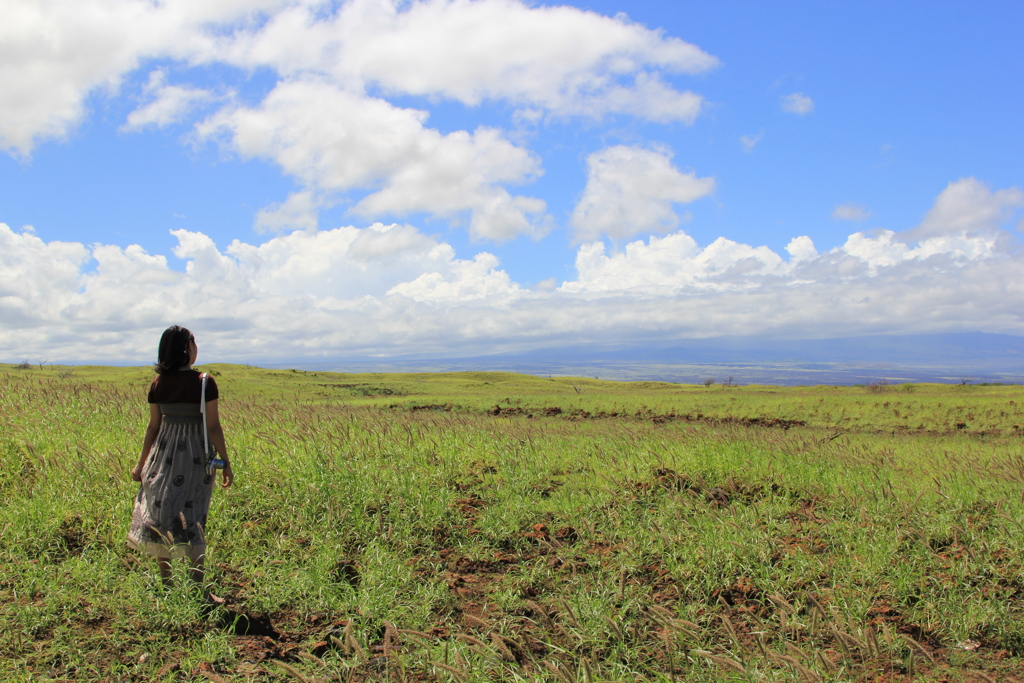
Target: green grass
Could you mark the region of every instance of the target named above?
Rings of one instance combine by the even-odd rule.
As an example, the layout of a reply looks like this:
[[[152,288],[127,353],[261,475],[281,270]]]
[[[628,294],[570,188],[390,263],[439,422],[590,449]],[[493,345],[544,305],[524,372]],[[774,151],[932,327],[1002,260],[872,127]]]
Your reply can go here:
[[[143,397],[152,373],[145,368],[0,368],[0,678],[7,680],[168,680],[709,681],[1011,680],[1024,663],[1024,525],[1021,387],[917,385],[890,387],[710,387],[481,373],[339,375],[211,365],[224,396],[221,411],[238,478],[234,488],[213,495],[208,580],[226,605],[206,610],[180,574],[173,590],[163,590],[151,562],[123,547],[136,486],[128,480],[148,414]]]

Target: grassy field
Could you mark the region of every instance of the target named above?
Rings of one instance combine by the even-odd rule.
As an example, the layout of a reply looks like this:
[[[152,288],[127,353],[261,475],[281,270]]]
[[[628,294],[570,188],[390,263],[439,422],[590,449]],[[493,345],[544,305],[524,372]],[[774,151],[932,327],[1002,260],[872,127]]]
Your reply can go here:
[[[18,368],[0,367],[0,680],[377,681],[1024,681],[1024,387],[933,385],[846,387],[691,386],[483,373],[343,375],[208,364],[222,390],[221,412],[238,479],[233,489],[215,492],[210,525],[209,588],[226,602],[210,609],[199,600],[181,571],[174,589],[162,589],[153,564],[123,546],[137,485],[129,480],[149,412],[143,397],[152,373],[147,368]]]

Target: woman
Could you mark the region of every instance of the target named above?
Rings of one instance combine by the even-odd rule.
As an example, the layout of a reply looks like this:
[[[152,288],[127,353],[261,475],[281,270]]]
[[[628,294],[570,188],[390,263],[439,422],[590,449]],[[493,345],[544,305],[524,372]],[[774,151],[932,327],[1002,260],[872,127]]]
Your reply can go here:
[[[202,413],[202,375],[191,367],[197,359],[197,346],[190,330],[174,325],[163,332],[158,350],[157,375],[149,389],[150,418],[140,457],[131,474],[132,479],[142,483],[136,499],[128,539],[129,546],[157,558],[161,579],[166,586],[171,584],[171,559],[177,556],[191,560],[191,577],[202,586],[204,579],[203,565],[206,547],[205,528],[215,476],[206,470],[209,457],[205,451]],[[221,486],[227,489],[233,482],[233,475],[218,414],[218,388],[212,377],[207,377],[205,400],[209,441],[224,464],[221,476]]]

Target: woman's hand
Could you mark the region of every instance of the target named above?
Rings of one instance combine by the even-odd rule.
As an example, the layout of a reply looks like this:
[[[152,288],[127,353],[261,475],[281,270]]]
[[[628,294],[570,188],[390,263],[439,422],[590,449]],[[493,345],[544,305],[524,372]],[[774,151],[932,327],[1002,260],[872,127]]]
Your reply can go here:
[[[234,477],[232,469],[229,462],[221,471],[221,484],[222,488],[229,488],[233,483]]]
[[[131,473],[131,480],[138,482],[142,481],[143,464],[137,464],[133,469]]]

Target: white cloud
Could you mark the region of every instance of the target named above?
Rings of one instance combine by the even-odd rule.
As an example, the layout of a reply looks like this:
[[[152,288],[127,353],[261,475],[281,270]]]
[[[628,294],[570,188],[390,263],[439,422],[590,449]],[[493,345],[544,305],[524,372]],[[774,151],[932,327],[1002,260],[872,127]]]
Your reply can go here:
[[[149,59],[170,59],[192,64],[232,64],[244,67],[265,66],[287,76],[314,74],[358,93],[371,84],[391,93],[448,97],[474,106],[485,99],[541,108],[556,115],[600,116],[623,113],[659,121],[692,121],[703,105],[700,95],[675,90],[660,79],[660,72],[699,73],[714,68],[719,61],[693,45],[618,17],[612,18],[570,7],[533,7],[515,0],[429,0],[409,3],[398,0],[349,0],[337,6],[315,0],[185,0],[169,4],[134,0],[6,0],[0,30],[0,148],[26,156],[39,140],[63,137],[83,118],[85,97],[99,88],[115,91],[124,77]],[[137,113],[129,128],[166,121],[199,94],[168,85],[161,99]]]
[[[603,92],[594,94],[571,107],[567,106],[553,109],[554,113],[588,115],[595,118],[600,118],[607,114],[624,114],[660,123],[671,123],[677,120],[690,125],[700,113],[704,103],[702,96],[689,91],[677,92],[665,83],[656,75],[639,73],[632,84],[610,87]]]
[[[0,311],[6,324],[0,331],[0,355],[47,351],[78,359],[147,358],[160,329],[174,319],[207,331],[206,352],[234,355],[257,354],[266,357],[305,352],[322,353],[343,347],[373,354],[375,347],[392,348],[402,340],[388,335],[397,330],[410,339],[422,324],[435,331],[442,322],[430,321],[427,313],[405,314],[402,310],[421,302],[470,302],[514,293],[518,288],[485,252],[468,261],[457,259],[451,247],[423,235],[411,226],[374,224],[366,228],[345,227],[321,232],[296,231],[254,246],[236,240],[222,251],[204,234],[177,229],[171,233],[179,240],[173,254],[186,262],[185,273],[170,269],[166,257],[148,254],[136,245],[121,247],[44,241],[30,234],[17,234],[0,223]]]
[[[580,246],[576,262],[578,277],[576,281],[563,283],[561,290],[568,292],[607,292],[624,291],[666,293],[680,289],[731,290],[761,286],[764,276],[783,272],[785,264],[779,256],[766,247],[752,247],[720,237],[702,250],[688,234],[678,232],[662,238],[652,236],[647,243],[638,241],[627,244],[624,251],[608,256],[602,242],[594,242]]]
[[[369,229],[361,230],[348,246],[347,254],[353,261],[371,265],[375,263],[390,265],[405,257],[415,256],[418,260],[425,254],[429,255],[432,263],[450,258],[452,252],[445,245],[441,245],[418,231],[415,227],[407,225],[391,225],[373,224]]]
[[[558,285],[556,278],[553,277],[542,280],[535,285],[534,289],[543,292],[550,292],[555,290]]]
[[[465,211],[471,215],[470,232],[474,237],[504,240],[523,234],[540,234],[546,229],[545,207],[543,200],[511,195],[502,185],[528,182],[541,172],[539,160],[527,150],[512,144],[493,128],[479,128],[475,132],[457,131],[446,135],[425,127],[427,112],[395,107],[384,100],[355,94],[322,82],[305,80],[279,84],[258,107],[224,108],[197,128],[203,138],[223,137],[243,157],[270,158],[316,194],[327,196],[352,190],[374,190],[352,207],[355,212],[365,216],[406,215],[422,211],[452,218]],[[303,207],[308,211],[310,194],[302,195]],[[267,218],[278,216],[273,208]]]
[[[127,73],[135,70],[144,59],[161,56],[188,60],[211,54],[213,26],[227,24],[282,4],[283,0],[224,0],[205,2],[194,0],[172,3],[152,3],[133,0],[5,0],[0,34],[0,149],[27,156],[39,140],[64,137],[83,118],[86,95],[100,88],[113,93]]]
[[[392,93],[447,97],[474,107],[485,100],[504,101],[525,107],[538,107],[555,114],[597,116],[624,112],[657,121],[692,121],[701,108],[701,96],[675,90],[658,79],[658,71],[697,74],[718,66],[718,60],[691,44],[617,17],[612,18],[571,7],[535,7],[513,0],[430,0],[408,3],[393,0],[356,0],[344,3],[336,14],[324,16],[322,6],[294,7],[278,13],[258,30],[233,36],[222,52],[237,65],[268,65],[287,75],[316,72],[348,85],[375,84]]]
[[[286,202],[263,208],[255,219],[256,230],[313,229],[323,205],[348,201],[355,216],[388,220],[424,212],[467,226],[473,239],[505,240],[546,234],[552,223],[543,200],[514,192],[514,186],[534,181],[542,172],[540,158],[492,126],[443,133],[426,127],[427,111],[394,105],[388,98],[413,96],[428,106],[449,99],[472,107],[487,102],[509,107],[517,121],[537,123],[548,117],[623,115],[661,123],[692,123],[704,107],[704,98],[669,81],[674,74],[701,74],[718,66],[718,59],[690,43],[634,23],[623,15],[609,17],[576,8],[535,6],[520,0],[341,0],[183,0],[163,3],[134,0],[8,0],[0,27],[0,148],[26,157],[40,140],[65,137],[85,116],[85,98],[99,91],[115,96],[124,79],[142,67],[150,68],[142,104],[128,115],[121,130],[136,131],[194,120],[198,111],[233,97],[231,69],[217,69],[222,84],[210,87],[168,82],[168,76],[197,66],[267,68],[279,81],[259,104],[230,105],[197,124],[198,141],[217,137],[242,156],[272,160],[302,185]],[[670,206],[661,216],[672,224]]]
[[[0,316],[11,329],[36,326],[57,318],[70,301],[70,296],[77,290],[81,268],[90,258],[90,251],[80,243],[54,242],[46,243],[30,232],[15,233],[6,224],[0,223],[0,308]]]
[[[818,256],[817,250],[812,240],[806,236],[799,236],[792,239],[786,246],[786,250],[790,255],[792,261],[805,261],[813,259]]]
[[[756,145],[760,142],[764,134],[763,130],[756,135],[746,135],[741,137],[740,140],[745,152],[751,153]]]
[[[595,152],[588,157],[588,181],[582,197],[574,210],[571,221],[578,241],[597,239],[603,234],[618,239],[641,233],[665,233],[675,228],[679,221],[672,204],[691,202],[712,192],[714,188],[714,178],[697,178],[695,172],[683,173],[672,166],[670,155],[666,152],[619,145]]]
[[[209,90],[175,85],[166,85],[166,71],[159,69],[151,72],[149,80],[143,91],[152,98],[149,103],[135,110],[129,114],[122,130],[137,131],[149,126],[163,127],[179,121],[194,109],[197,105],[217,99],[216,95]]]
[[[63,137],[83,113],[82,100],[88,91],[98,86],[116,84],[121,74],[135,66],[137,52],[129,44],[131,39],[124,26],[135,12],[126,4],[119,7],[97,3],[52,3],[13,0],[4,4],[0,33],[0,147],[23,155],[29,153],[38,138]]]
[[[550,279],[531,289],[514,282],[489,252],[459,259],[451,246],[421,234],[414,226],[377,224],[322,231],[298,230],[255,245],[236,241],[221,250],[204,234],[177,230],[174,256],[185,261],[184,273],[170,267],[165,256],[148,254],[139,247],[49,242],[0,224],[0,357],[19,360],[35,356],[71,360],[150,360],[161,329],[175,320],[196,329],[206,359],[246,361],[401,354],[473,354],[560,344],[759,334],[812,337],[970,330],[1024,334],[1024,253],[1006,246],[1009,233],[995,226],[1020,199],[1019,189],[969,192],[976,180],[955,182],[937,198],[929,216],[949,228],[911,242],[897,232],[853,233],[842,246],[820,253],[805,235],[787,244],[788,261],[765,246],[744,245],[721,237],[703,248],[682,231],[632,242],[616,253],[597,241],[579,246],[576,277],[556,288]]]
[[[163,256],[150,256],[135,245],[124,249],[108,245],[45,243],[30,235],[17,235],[0,224],[0,306],[6,326],[0,331],[0,348],[15,355],[46,350],[67,358],[88,359],[147,358],[152,352],[156,332],[170,320],[184,321],[207,333],[203,343],[206,353],[278,355],[273,346],[294,351],[364,337],[368,339],[385,328],[392,329],[401,322],[395,319],[371,325],[363,314],[380,304],[373,301],[397,282],[414,279],[424,272],[444,272],[458,264],[447,245],[410,241],[407,229],[374,226],[365,230],[384,235],[397,230],[399,249],[381,249],[381,244],[350,256],[349,249],[366,232],[351,228],[314,234],[299,232],[256,246],[235,243],[223,253],[204,235],[179,231],[175,255],[188,261],[185,274],[170,270]],[[85,268],[93,261],[98,265],[92,273]],[[383,257],[374,260],[374,247]]]
[[[903,235],[908,239],[917,240],[939,237],[983,233],[988,233],[999,229],[1000,224],[1009,220],[1014,210],[1024,205],[1024,191],[1014,187],[993,192],[982,182],[974,178],[965,178],[950,183],[919,225]]]
[[[843,203],[835,206],[831,215],[832,219],[856,222],[862,221],[870,218],[872,212],[864,207],[850,203]]]
[[[788,113],[793,113],[801,116],[811,113],[815,106],[813,100],[808,96],[802,93],[794,93],[781,98],[781,104],[782,110]]]
[[[314,231],[318,228],[318,210],[321,204],[314,197],[312,191],[306,190],[290,194],[285,202],[272,204],[258,211],[253,226],[256,232],[263,233],[299,229]]]
[[[415,279],[425,272],[438,272],[447,275],[452,264],[458,262],[451,247],[427,237],[411,226],[378,224],[365,228],[345,227],[319,232],[296,231],[256,246],[236,240],[217,258],[215,271],[222,267],[249,283],[244,291],[251,291],[253,297],[296,296],[308,295],[316,298],[351,299],[366,296],[380,296],[396,285]],[[174,232],[182,241],[180,258],[197,258],[198,252],[189,240],[198,240],[197,233]],[[202,249],[216,249],[202,242]]]
[[[853,233],[841,247],[819,255],[811,239],[803,235],[792,239],[785,249],[790,256],[789,263],[766,246],[754,247],[720,237],[703,249],[685,231],[628,243],[621,252],[607,254],[603,242],[591,242],[580,246],[576,258],[577,279],[563,284],[560,290],[575,293],[640,292],[658,294],[753,291],[782,284],[818,284],[850,282],[902,269],[909,272],[931,267],[953,271],[971,264],[978,265],[1009,257],[1001,251],[999,235],[969,236],[963,235],[935,237],[922,241],[915,247],[903,241],[896,232],[884,230],[875,234]]]
[[[439,302],[457,305],[486,298],[491,305],[497,304],[496,299],[504,299],[521,291],[518,285],[512,282],[507,273],[498,269],[498,258],[486,252],[481,252],[471,261],[454,261],[448,273],[435,272],[425,273],[412,281],[396,285],[387,292],[392,295],[400,295],[419,302]]]

